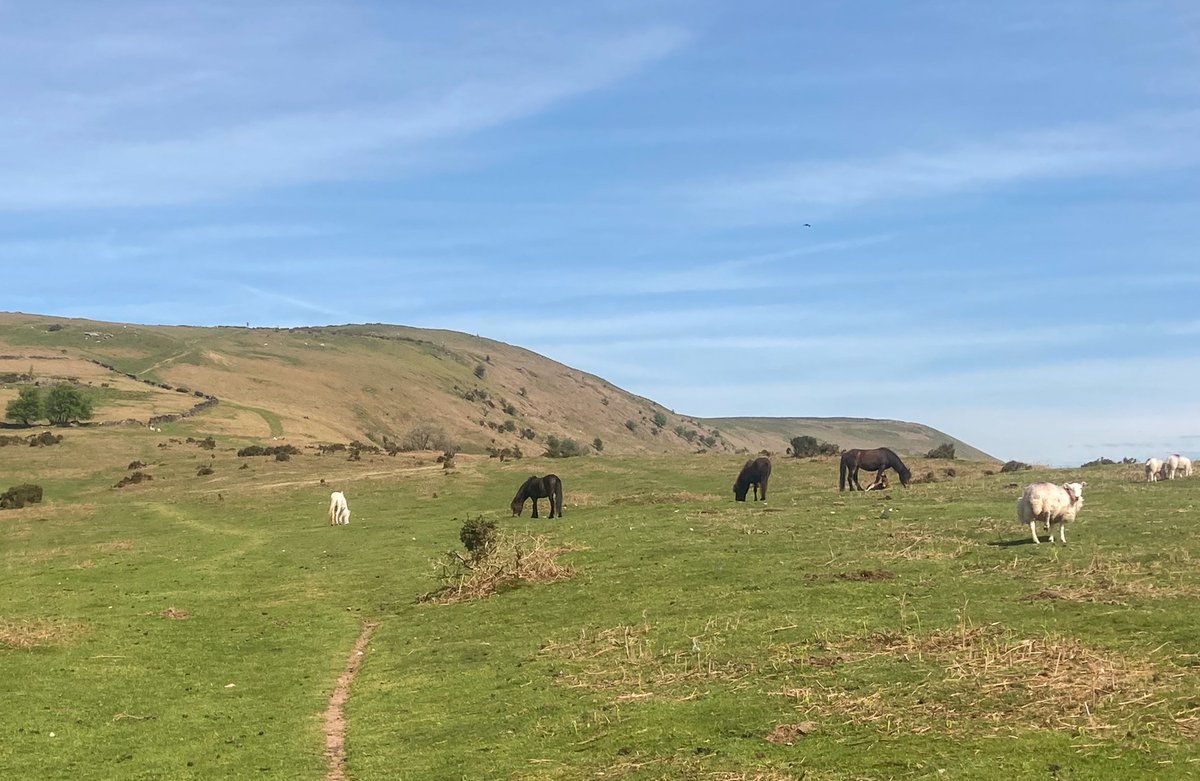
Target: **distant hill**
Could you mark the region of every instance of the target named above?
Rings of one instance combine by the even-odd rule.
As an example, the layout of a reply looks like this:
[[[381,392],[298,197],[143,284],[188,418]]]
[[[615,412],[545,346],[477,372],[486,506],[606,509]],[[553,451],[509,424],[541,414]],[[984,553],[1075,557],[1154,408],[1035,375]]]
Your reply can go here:
[[[791,437],[805,433],[846,446],[885,444],[905,454],[923,452],[947,440],[955,443],[960,457],[987,457],[967,444],[918,424],[856,419],[700,419],[678,414],[649,399],[629,393],[596,376],[569,367],[523,348],[463,333],[377,324],[292,328],[148,326],[0,312],[0,377],[11,381],[0,389],[0,404],[8,403],[27,374],[42,382],[70,378],[90,387],[96,401],[95,424],[131,425],[165,421],[195,433],[262,439],[274,437],[297,443],[400,442],[416,425],[440,426],[467,451],[482,452],[490,447],[520,447],[526,454],[540,454],[548,437],[570,438],[593,449],[596,439],[605,453],[693,452],[700,449],[723,451],[767,449],[782,453]]]
[[[979,461],[996,459],[992,456],[954,437],[922,424],[891,420],[837,417],[808,417],[762,418],[733,417],[729,418],[704,418],[702,422],[719,430],[725,436],[743,443],[751,450],[766,450],[784,452],[793,437],[807,435],[822,441],[835,443],[843,449],[858,448],[888,447],[903,455],[921,455],[940,445],[948,442],[954,445],[957,458]]]

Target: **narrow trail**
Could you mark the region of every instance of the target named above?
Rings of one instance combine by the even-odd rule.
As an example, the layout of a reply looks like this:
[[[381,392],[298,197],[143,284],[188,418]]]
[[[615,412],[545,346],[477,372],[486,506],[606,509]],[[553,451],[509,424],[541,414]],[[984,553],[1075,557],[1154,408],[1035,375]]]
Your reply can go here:
[[[378,624],[373,622],[364,622],[361,632],[351,651],[345,667],[339,678],[324,714],[324,730],[326,741],[325,753],[329,764],[329,768],[324,781],[349,781],[346,772],[345,736],[346,724],[344,714],[344,707],[349,695],[350,686],[365,655],[365,648]]]

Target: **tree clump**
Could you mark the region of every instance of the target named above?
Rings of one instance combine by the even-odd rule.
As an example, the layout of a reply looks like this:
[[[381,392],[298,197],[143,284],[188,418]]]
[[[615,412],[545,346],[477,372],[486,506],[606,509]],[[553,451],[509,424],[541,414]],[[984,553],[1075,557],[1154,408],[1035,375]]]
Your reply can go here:
[[[790,441],[792,455],[797,458],[836,455],[840,454],[840,449],[837,444],[819,441],[814,437],[807,435],[792,437]]]
[[[431,422],[422,422],[414,425],[405,433],[399,444],[400,450],[407,451],[437,450],[446,451],[457,450],[457,446],[447,432],[441,426]]]
[[[560,438],[551,434],[546,440],[546,451],[545,456],[553,458],[561,458],[576,457],[586,455],[588,450],[588,446],[570,438]]]

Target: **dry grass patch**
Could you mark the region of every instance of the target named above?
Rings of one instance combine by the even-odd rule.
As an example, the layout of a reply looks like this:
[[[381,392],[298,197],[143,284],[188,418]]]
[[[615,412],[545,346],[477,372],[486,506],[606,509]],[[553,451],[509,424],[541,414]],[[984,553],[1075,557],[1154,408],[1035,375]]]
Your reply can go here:
[[[568,641],[546,643],[539,653],[573,663],[574,670],[559,676],[569,687],[612,693],[617,702],[642,700],[657,696],[667,689],[714,681],[736,683],[756,672],[755,665],[721,654],[714,639],[700,639],[708,634],[709,626],[697,638],[687,637],[676,647],[669,647],[667,642],[652,637],[650,624],[624,625],[606,629],[581,628],[578,636]],[[693,699],[696,693],[669,692],[673,698],[682,701]]]
[[[12,621],[0,620],[0,648],[27,650],[40,647],[67,645],[79,639],[84,633],[84,625],[63,621]]]
[[[1193,598],[1200,594],[1200,588],[1181,582],[1182,578],[1196,571],[1189,556],[1183,556],[1178,570],[1170,570],[1161,560],[1148,563],[1132,562],[1113,557],[1103,557],[1096,553],[1086,567],[1079,568],[1070,564],[1041,580],[1044,588],[1023,597],[1023,601],[1058,600],[1128,606],[1130,599],[1179,598]]]
[[[959,628],[922,635],[877,633],[827,644],[849,664],[882,658],[909,663],[924,676],[918,682],[889,683],[853,688],[815,682],[780,693],[797,700],[800,712],[810,716],[848,718],[851,722],[871,724],[889,734],[957,731],[968,724],[994,735],[1044,728],[1110,738],[1144,733],[1163,740],[1196,735],[1200,709],[1181,689],[1196,690],[1195,674],[1176,668],[1163,669],[1151,662],[1089,647],[1075,638],[1052,635],[1021,637],[998,624],[976,627],[964,623]]]
[[[190,618],[190,614],[183,610],[178,609],[172,606],[167,608],[160,613],[159,614],[162,618],[172,620],[186,620]]]

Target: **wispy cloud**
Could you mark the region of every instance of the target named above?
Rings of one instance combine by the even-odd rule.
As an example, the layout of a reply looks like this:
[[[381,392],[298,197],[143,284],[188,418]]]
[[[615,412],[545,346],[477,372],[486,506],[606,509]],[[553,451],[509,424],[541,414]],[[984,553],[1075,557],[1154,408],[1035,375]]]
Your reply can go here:
[[[837,160],[822,159],[792,163],[767,173],[753,173],[689,185],[681,198],[701,208],[775,220],[784,212],[794,222],[797,207],[834,212],[874,202],[920,199],[982,190],[1022,182],[1073,178],[1161,168],[1173,165],[1193,165],[1200,162],[1200,112],[1191,111],[1125,119],[1106,125],[1082,125],[1016,134],[991,139],[953,142],[940,149],[899,151],[875,157]]]
[[[204,25],[195,42],[178,17],[147,5],[140,30],[123,36],[111,31],[92,39],[65,14],[61,27],[47,21],[51,30],[41,48],[11,55],[40,82],[52,85],[59,79],[60,58],[71,61],[72,93],[50,88],[34,93],[10,81],[0,88],[0,100],[23,111],[0,122],[0,209],[21,210],[66,207],[158,205],[234,195],[265,188],[389,175],[429,165],[438,144],[542,112],[561,102],[625,78],[682,47],[690,36],[681,28],[664,26],[610,27],[554,37],[512,29],[488,31],[499,40],[523,39],[525,49],[487,45],[488,38],[472,38],[470,30],[440,30],[441,34],[466,36],[450,43],[464,52],[457,62],[444,64],[445,52],[424,50],[411,35],[388,41],[367,37],[373,58],[357,52],[355,39],[342,40],[328,30],[337,6],[316,3],[292,19],[291,5],[277,10],[292,21],[257,45],[243,39],[262,20],[256,12],[195,20]],[[303,100],[292,78],[279,89],[277,76],[293,68],[305,73],[313,71],[309,57],[329,62],[337,80],[324,73]],[[203,46],[232,52],[233,62],[201,64]],[[128,87],[130,65],[154,65],[156,77],[134,76],[136,89]],[[296,43],[319,40],[318,52],[307,53]],[[251,89],[238,82],[239,70],[245,70]],[[73,91],[90,80],[93,90]]]

